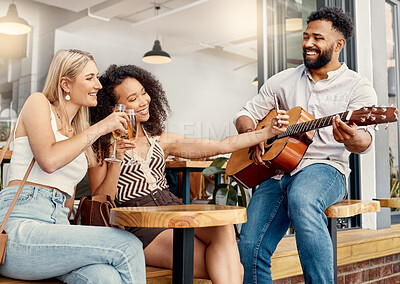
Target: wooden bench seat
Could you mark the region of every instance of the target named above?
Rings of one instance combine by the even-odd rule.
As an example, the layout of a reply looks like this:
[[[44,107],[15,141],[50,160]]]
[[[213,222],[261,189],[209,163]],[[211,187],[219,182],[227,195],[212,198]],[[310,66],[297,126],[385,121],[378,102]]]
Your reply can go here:
[[[380,211],[380,202],[375,200],[371,201],[353,200],[344,200],[340,202],[329,207],[325,210],[325,214],[328,218],[328,229],[332,240],[333,248],[334,274],[334,283],[337,283],[337,227],[336,222],[338,218],[343,218],[352,217],[360,214]]]
[[[146,276],[147,284],[172,284],[172,270],[170,269],[161,268],[157,267],[147,266],[146,269]],[[33,281],[26,281],[13,279],[5,277],[0,275],[0,284],[18,284],[16,283],[24,284],[37,284],[41,283],[48,284],[58,284],[63,283],[55,278],[45,280]],[[194,282],[196,284],[211,284],[211,280],[199,279],[195,279]]]
[[[147,283],[150,284],[157,284],[170,283],[172,282],[165,282],[164,278],[168,281],[168,278],[165,278],[167,276],[172,276],[172,270],[170,269],[160,268],[158,267],[146,266],[146,275]],[[42,283],[51,284],[56,284],[63,283],[55,278],[45,280],[33,281],[26,281],[13,279],[5,277],[0,275],[0,283],[3,284],[13,284],[20,283],[29,284],[27,283],[36,284]],[[172,277],[169,278],[172,279]]]
[[[380,202],[380,206],[383,207],[396,208],[400,208],[400,198],[376,198],[378,199],[373,199]]]

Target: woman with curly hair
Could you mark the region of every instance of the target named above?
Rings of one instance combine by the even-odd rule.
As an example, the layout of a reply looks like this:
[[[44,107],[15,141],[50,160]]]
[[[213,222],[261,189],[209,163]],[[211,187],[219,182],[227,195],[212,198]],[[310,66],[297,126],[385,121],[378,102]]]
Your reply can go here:
[[[175,134],[164,132],[166,118],[169,107],[162,85],[149,72],[133,65],[117,66],[112,64],[100,78],[103,88],[98,93],[98,106],[90,109],[92,123],[96,123],[111,113],[114,104],[125,104],[128,109],[134,109],[138,125],[137,136],[134,143],[127,139],[118,139],[117,144],[117,157],[122,163],[105,163],[104,159],[110,155],[111,135],[102,136],[94,145],[99,165],[88,170],[92,195],[108,195],[115,197],[119,206],[156,206],[182,204],[177,197],[169,192],[165,176],[165,158],[169,155],[187,158],[197,158],[213,156],[217,154],[231,152],[260,143],[275,135],[282,133],[288,124],[288,116],[281,110],[274,126],[253,132],[229,137],[220,141],[216,141],[204,139],[188,138]],[[239,257],[234,230],[232,225],[195,229],[194,258],[194,277],[210,279],[215,283],[243,283],[243,270]],[[172,229],[146,228],[126,228],[143,242],[146,264],[154,266],[172,268],[172,253],[173,233]],[[137,162],[130,165],[131,153]]]

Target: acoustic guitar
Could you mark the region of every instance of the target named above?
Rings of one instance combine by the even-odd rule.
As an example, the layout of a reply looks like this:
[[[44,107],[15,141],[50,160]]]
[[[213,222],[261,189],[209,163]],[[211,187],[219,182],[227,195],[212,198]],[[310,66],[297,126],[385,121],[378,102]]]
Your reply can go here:
[[[295,107],[287,111],[289,118],[289,125],[285,132],[266,141],[264,145],[265,149],[265,154],[261,157],[266,166],[253,164],[252,157],[254,153],[252,147],[240,150],[233,153],[228,161],[226,168],[226,173],[238,182],[247,188],[251,188],[259,184],[263,181],[277,174],[288,173],[295,169],[302,159],[312,140],[315,130],[332,125],[332,120],[335,115],[327,116],[322,118],[316,119],[300,107]],[[338,114],[340,119],[350,125],[355,124],[359,126],[372,125],[397,121],[397,116],[398,110],[394,107],[364,107],[358,110],[348,111]],[[260,129],[271,125],[272,121],[276,116],[276,110],[271,110],[267,116],[257,125],[256,129]]]

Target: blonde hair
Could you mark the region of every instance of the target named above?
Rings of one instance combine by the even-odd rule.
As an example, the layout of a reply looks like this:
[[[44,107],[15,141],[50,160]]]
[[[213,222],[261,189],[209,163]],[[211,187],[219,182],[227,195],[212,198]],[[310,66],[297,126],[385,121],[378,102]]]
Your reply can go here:
[[[58,50],[52,60],[44,86],[43,93],[52,104],[58,104],[62,116],[66,122],[70,120],[69,119],[65,106],[65,93],[60,84],[61,78],[64,77],[73,82],[89,61],[94,61],[93,57],[90,53],[80,50],[70,49],[68,50]],[[72,121],[72,126],[75,134],[79,134],[90,126],[89,121],[88,107],[82,105]],[[89,166],[92,166],[96,164],[96,159],[92,147],[88,147],[85,151]],[[68,132],[68,124],[63,122],[63,129]]]

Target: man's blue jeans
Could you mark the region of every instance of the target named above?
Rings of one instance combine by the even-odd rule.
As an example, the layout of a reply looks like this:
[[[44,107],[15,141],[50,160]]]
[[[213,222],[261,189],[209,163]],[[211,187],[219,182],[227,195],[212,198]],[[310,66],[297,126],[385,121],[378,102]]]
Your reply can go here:
[[[60,191],[35,186],[25,185],[18,199],[6,228],[8,239],[5,263],[0,266],[0,274],[9,277],[26,280],[36,280],[55,277],[66,283],[118,284],[124,283],[139,284],[146,283],[145,262],[142,244],[135,236],[128,232],[114,228],[88,226],[70,225],[67,216],[69,209],[64,207],[65,197]],[[2,221],[19,186],[11,186],[0,191],[0,220]]]
[[[262,183],[253,195],[247,210],[247,223],[243,224],[240,237],[239,247],[241,259],[245,271],[244,284],[272,283],[271,272],[271,257],[280,241],[287,231],[291,222],[295,231],[296,242],[303,271],[305,282],[322,284],[327,283],[333,283],[333,251],[332,244],[327,227],[327,218],[324,212],[327,207],[342,200],[346,192],[346,183],[345,176],[332,166],[325,164],[313,164],[304,168],[293,176],[286,174],[279,180],[269,179]]]

